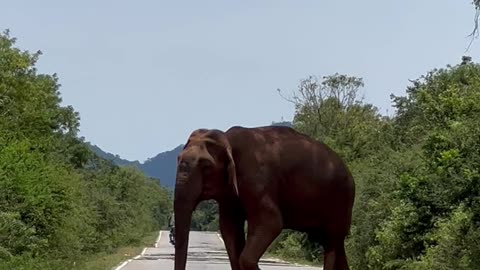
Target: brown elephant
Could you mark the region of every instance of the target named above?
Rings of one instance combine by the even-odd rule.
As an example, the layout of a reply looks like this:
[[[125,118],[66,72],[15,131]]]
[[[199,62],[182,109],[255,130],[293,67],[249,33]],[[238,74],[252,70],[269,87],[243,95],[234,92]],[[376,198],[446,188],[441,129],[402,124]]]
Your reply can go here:
[[[273,240],[286,228],[308,233],[309,238],[319,242],[324,248],[324,270],[340,270],[349,269],[344,246],[344,241],[350,229],[355,187],[353,178],[348,168],[338,155],[326,145],[315,140],[288,127],[271,126],[252,128],[235,126],[225,132],[215,129],[199,129],[193,132],[179,155],[174,196],[174,204],[176,235],[175,252],[175,270],[185,270],[186,264],[191,216],[198,203],[203,200],[213,199],[218,203],[220,230],[228,255],[232,270],[257,270],[259,260]],[[245,220],[248,225],[246,240],[244,230]]]

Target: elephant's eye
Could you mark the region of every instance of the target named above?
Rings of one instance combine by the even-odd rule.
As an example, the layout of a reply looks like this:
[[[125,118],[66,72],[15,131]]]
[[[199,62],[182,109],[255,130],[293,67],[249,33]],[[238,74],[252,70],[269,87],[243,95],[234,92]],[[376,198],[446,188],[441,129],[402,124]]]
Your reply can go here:
[[[214,165],[210,160],[206,159],[203,159],[199,160],[199,165],[202,170],[208,170],[208,171],[212,169]]]
[[[190,168],[187,163],[182,161],[178,166],[178,171],[181,172],[189,172]]]

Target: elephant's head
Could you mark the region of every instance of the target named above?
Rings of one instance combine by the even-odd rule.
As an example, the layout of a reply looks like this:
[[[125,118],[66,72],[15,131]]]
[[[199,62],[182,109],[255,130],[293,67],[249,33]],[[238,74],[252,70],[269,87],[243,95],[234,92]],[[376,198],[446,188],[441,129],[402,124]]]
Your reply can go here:
[[[235,170],[235,166],[230,145],[225,135],[222,131],[216,130],[199,129],[192,133],[182,151],[178,156],[176,180],[174,195],[175,231],[175,270],[184,270],[186,265],[187,252],[192,213],[200,201],[211,199],[220,200],[225,196],[231,196],[234,192],[238,193]]]

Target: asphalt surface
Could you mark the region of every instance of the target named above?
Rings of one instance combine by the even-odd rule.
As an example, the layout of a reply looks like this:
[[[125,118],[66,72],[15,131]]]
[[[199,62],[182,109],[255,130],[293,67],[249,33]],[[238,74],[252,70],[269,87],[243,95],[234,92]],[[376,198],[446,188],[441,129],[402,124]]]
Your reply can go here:
[[[216,232],[197,232],[191,231],[190,236],[187,260],[187,270],[230,270],[229,260],[222,240]],[[148,247],[143,250],[142,254],[132,259],[113,269],[118,270],[169,270],[174,268],[174,248],[169,242],[168,231],[162,231],[158,240],[154,247]],[[323,268],[318,268],[294,265],[272,260],[262,259],[260,262],[260,268],[263,270],[319,270]]]

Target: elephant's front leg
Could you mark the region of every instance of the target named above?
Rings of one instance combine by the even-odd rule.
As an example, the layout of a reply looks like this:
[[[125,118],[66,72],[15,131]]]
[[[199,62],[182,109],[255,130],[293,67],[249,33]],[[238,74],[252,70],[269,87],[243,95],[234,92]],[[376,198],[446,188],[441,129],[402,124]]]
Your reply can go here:
[[[219,216],[220,230],[228,255],[230,261],[231,269],[234,270],[240,270],[239,259],[241,253],[245,245],[245,235],[244,231],[245,217],[243,210],[238,207],[234,207],[231,205],[223,205],[219,204]]]

